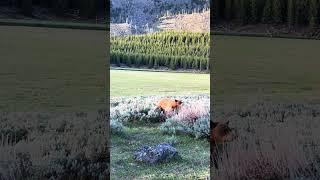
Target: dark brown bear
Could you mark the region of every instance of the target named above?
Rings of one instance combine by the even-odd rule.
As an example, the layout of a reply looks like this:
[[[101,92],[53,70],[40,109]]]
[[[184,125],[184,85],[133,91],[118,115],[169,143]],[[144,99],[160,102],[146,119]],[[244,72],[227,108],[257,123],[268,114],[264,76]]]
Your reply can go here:
[[[218,122],[214,122],[210,121],[211,136],[210,137],[210,145],[211,163],[214,163],[214,167],[217,169],[218,168],[218,164],[219,154],[222,152],[223,148],[222,144],[226,143],[224,142],[229,142],[233,140],[237,137],[237,135],[234,129],[229,127],[229,121],[228,121],[225,123]]]

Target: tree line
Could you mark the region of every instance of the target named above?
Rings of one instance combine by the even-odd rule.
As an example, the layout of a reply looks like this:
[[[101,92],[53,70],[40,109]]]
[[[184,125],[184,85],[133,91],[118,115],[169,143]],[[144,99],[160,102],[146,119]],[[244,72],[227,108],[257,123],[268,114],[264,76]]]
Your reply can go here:
[[[290,27],[295,26],[310,26],[310,28],[314,28],[319,27],[320,23],[320,0],[214,0],[212,6],[212,11],[213,17],[215,22],[224,21],[231,21],[238,22],[244,24],[255,24],[259,23],[270,24],[286,24]]]
[[[3,0],[0,5],[5,6],[15,7],[21,10],[22,13],[27,16],[32,16],[32,15],[34,11],[34,7],[37,6],[44,8],[50,9],[54,13],[59,16],[65,16],[68,11],[73,10],[77,11],[79,16],[79,17],[88,18],[92,18],[97,16],[98,15],[102,14],[106,15],[109,11],[109,2],[104,0]]]
[[[137,35],[132,35],[121,37],[111,37],[111,64],[119,66],[124,65],[138,67],[144,66],[145,67],[152,68],[167,67],[171,69],[186,69],[209,70],[209,33],[168,32],[162,32],[158,33]]]

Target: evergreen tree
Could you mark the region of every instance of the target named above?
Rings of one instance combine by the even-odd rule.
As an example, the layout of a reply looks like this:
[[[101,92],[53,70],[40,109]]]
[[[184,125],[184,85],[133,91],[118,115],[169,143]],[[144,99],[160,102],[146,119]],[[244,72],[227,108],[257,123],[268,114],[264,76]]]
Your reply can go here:
[[[250,16],[250,22],[254,24],[257,23],[258,18],[258,14],[257,9],[258,11],[257,7],[257,3],[256,0],[250,0],[250,11],[251,9],[250,13],[251,11]]]
[[[211,12],[213,14],[213,18],[214,22],[218,21],[220,18],[220,10],[219,12],[220,8],[220,0],[214,0],[213,3],[212,9]]]
[[[287,16],[288,20],[286,21],[288,21],[288,25],[290,29],[295,23],[295,0],[288,0],[287,10],[288,14]]]
[[[27,16],[31,16],[33,11],[32,2],[32,0],[21,0],[21,5],[22,13]]]
[[[311,1],[310,4],[309,15],[310,13],[309,18],[309,26],[312,30],[313,29],[317,26],[318,22],[318,1],[316,0],[309,0]]]
[[[281,1],[279,0],[274,0],[273,3],[272,14],[273,22],[278,23],[276,24],[280,24],[282,21],[282,8]]]
[[[224,15],[226,20],[230,20],[231,19],[231,15],[232,11],[231,12],[232,8],[232,1],[230,0],[225,0],[225,8]]]
[[[270,23],[272,19],[271,20],[272,16],[272,1],[270,0],[266,0],[266,2],[264,6],[262,20],[263,23]]]
[[[247,8],[247,0],[239,0],[240,2],[241,11],[240,15],[241,13],[241,18],[242,24],[246,24],[248,23]]]
[[[241,6],[241,0],[235,0],[233,4],[233,11],[235,20],[241,22],[241,18],[242,16],[241,11],[242,13]]]

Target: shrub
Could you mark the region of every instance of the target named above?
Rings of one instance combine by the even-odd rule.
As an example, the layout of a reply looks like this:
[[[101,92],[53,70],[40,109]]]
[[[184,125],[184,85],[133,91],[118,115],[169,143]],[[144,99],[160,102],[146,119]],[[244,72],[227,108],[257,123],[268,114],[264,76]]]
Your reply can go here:
[[[97,112],[63,113],[58,114],[50,113],[33,113],[29,112],[23,113],[7,113],[4,118],[0,112],[0,127],[6,129],[10,127],[17,127],[18,130],[23,129],[29,133],[23,133],[23,138],[17,138],[10,136],[1,136],[1,142],[6,142],[0,144],[0,162],[6,161],[7,166],[0,166],[0,179],[77,179],[81,178],[92,179],[104,179],[107,177],[108,161],[106,122],[106,112],[102,110]]]
[[[234,141],[227,144],[224,148],[219,165],[219,169],[214,172],[216,179],[225,179],[228,177],[231,179],[313,179],[319,179],[320,163],[318,154],[320,151],[319,126],[320,128],[320,105],[316,104],[294,103],[290,104],[266,102],[254,102],[246,106],[223,106],[216,114],[216,118],[230,120],[231,126],[237,129],[239,137]]]
[[[124,131],[123,130],[124,127],[122,123],[114,119],[111,119],[110,121],[110,125],[111,133],[114,134],[120,134]]]
[[[110,112],[110,118],[118,123],[138,122],[153,123],[166,121],[160,126],[160,130],[164,133],[171,134],[189,134],[194,136],[198,138],[203,137],[207,137],[209,133],[209,116],[210,106],[209,108],[210,101],[209,96],[205,95],[200,95],[196,96],[192,96],[168,97],[170,98],[181,99],[183,103],[180,109],[170,115],[165,116],[160,110],[161,109],[156,108],[155,102],[163,97],[159,96],[142,97],[126,98],[113,98],[111,101],[112,106]]]
[[[145,102],[145,98],[135,98],[131,99],[119,99],[117,105],[111,108],[110,114],[110,118],[113,119],[117,119],[117,121],[125,123],[130,122],[160,122],[164,120],[164,115],[157,109],[156,108],[154,104],[155,101],[150,100],[146,101]]]
[[[172,135],[172,136],[165,139],[165,142],[173,146],[174,145],[178,143],[178,138],[177,140],[176,136]]]

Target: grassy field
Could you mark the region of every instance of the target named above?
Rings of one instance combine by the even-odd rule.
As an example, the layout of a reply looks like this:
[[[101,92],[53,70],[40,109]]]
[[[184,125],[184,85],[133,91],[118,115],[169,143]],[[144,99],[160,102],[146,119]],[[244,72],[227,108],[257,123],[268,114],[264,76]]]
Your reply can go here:
[[[203,179],[209,175],[209,143],[206,139],[198,140],[184,135],[176,136],[176,140],[180,143],[175,146],[182,158],[178,160],[167,163],[163,163],[156,165],[150,165],[134,161],[132,157],[132,152],[142,145],[153,145],[164,142],[172,136],[168,135],[165,135],[160,132],[158,128],[159,124],[152,124],[148,125],[133,125],[124,131],[125,135],[119,136],[112,136],[111,161],[111,179],[178,179],[194,179],[201,178]]]
[[[179,95],[198,94],[202,93],[209,94],[210,89],[210,85],[209,74],[182,73],[166,72],[156,72],[138,71],[116,70],[111,70],[110,73],[111,88],[110,93],[111,97],[118,96],[136,96],[159,95]]]
[[[198,179],[196,178],[204,179],[209,176],[209,142],[205,139],[196,139],[187,135],[175,135],[175,140],[179,143],[175,145],[182,158],[171,162],[151,165],[136,162],[133,158],[133,152],[139,147],[143,145],[155,145],[159,143],[167,142],[171,135],[163,134],[159,129],[160,123],[127,123],[121,135],[112,135],[111,142],[111,159],[110,163],[111,169],[111,179]],[[189,96],[195,95],[200,93],[209,94],[210,83],[208,74],[165,72],[133,71],[127,70],[110,70],[111,90],[111,97],[128,96],[149,96],[160,95],[167,96],[171,95],[176,96],[184,95]],[[126,109],[132,113],[135,111],[126,104]],[[117,117],[115,121],[120,121]]]
[[[213,40],[216,44],[214,52],[214,67],[212,75],[215,77],[213,84],[213,89],[216,103],[237,102],[242,102],[246,103],[249,99],[254,98],[293,100],[306,100],[319,102],[320,98],[320,73],[319,68],[320,64],[319,57],[319,53],[320,41],[312,40],[286,39],[255,37],[216,36],[215,35]]]
[[[105,67],[106,61],[106,57],[105,50],[107,45],[105,40],[106,32],[102,31],[66,29],[43,28],[31,27],[20,27],[0,26],[0,52],[1,56],[0,75],[0,103],[1,101],[0,109],[5,109],[9,111],[32,111],[51,110],[84,109],[88,110],[90,108],[95,110],[105,104],[106,82],[106,76],[107,72]]]
[[[99,176],[108,177],[108,152],[107,148],[108,130],[106,124],[106,113],[107,73],[105,48],[106,50],[106,31],[84,30],[10,26],[0,26],[0,57],[0,139],[1,143],[0,148],[0,179],[44,179],[49,178],[58,179],[73,178],[77,179],[85,177],[96,180]],[[23,167],[17,164],[24,164]]]
[[[214,73],[210,74],[214,77],[213,88],[213,99],[215,99],[214,118],[230,121],[230,126],[238,130],[239,137],[234,141],[228,144],[228,148],[224,150],[228,157],[223,155],[219,170],[213,171],[214,179],[239,179],[319,179],[319,136],[317,128],[319,128],[320,73],[319,68],[320,64],[318,50],[320,45],[320,41],[313,40],[287,39],[256,37],[215,36],[213,40],[216,44],[214,52]]]

